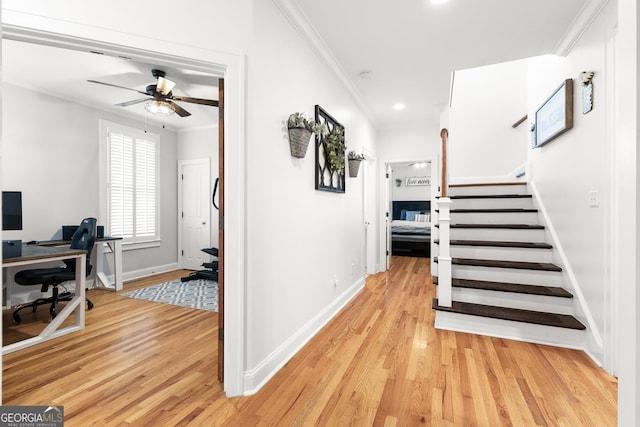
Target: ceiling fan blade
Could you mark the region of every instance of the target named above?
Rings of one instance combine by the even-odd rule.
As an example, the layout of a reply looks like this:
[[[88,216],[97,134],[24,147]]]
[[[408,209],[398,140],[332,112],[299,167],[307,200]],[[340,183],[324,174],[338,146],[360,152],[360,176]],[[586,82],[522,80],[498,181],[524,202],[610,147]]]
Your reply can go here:
[[[181,117],[186,117],[191,115],[192,114],[177,104],[167,99],[166,102],[170,103],[175,112]]]
[[[113,84],[109,83],[102,82],[94,80],[87,80],[88,82],[93,83],[99,84],[107,86],[119,88],[137,92],[144,95],[149,95],[145,92],[143,92],[136,89],[126,87]]]
[[[183,102],[187,102],[192,103],[204,105],[215,106],[217,107],[219,105],[217,100],[212,100],[197,98],[186,97],[180,96],[173,96],[171,99]]]
[[[126,107],[128,106],[133,105],[144,102],[152,98],[141,98],[139,99],[133,100],[115,104],[115,106]]]
[[[168,95],[174,87],[175,87],[176,83],[170,80],[160,76],[159,78],[158,76],[156,90],[163,95]]]

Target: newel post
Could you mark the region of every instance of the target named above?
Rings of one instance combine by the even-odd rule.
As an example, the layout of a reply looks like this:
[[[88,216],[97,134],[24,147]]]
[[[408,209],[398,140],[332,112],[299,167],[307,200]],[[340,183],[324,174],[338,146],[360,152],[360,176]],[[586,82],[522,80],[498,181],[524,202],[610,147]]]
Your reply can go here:
[[[447,161],[446,154],[448,133],[447,129],[441,129],[442,147],[442,163],[441,196],[437,202],[439,212],[438,216],[439,238],[438,269],[438,277],[437,296],[439,305],[445,307],[451,307],[452,303],[452,290],[451,285],[452,273],[451,271],[452,259],[450,255],[450,225],[451,221],[450,214],[450,208],[452,201],[448,196],[447,169]]]

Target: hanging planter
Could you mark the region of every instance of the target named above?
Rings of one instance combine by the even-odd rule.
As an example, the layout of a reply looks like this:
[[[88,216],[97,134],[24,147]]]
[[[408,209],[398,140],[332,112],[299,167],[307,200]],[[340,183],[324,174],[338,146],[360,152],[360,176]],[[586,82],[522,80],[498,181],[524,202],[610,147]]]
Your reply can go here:
[[[291,156],[297,158],[304,158],[313,132],[305,128],[288,128],[289,135],[290,147]]]
[[[348,154],[349,176],[352,177],[357,177],[358,175],[361,162],[366,158],[363,154],[356,154],[355,151],[350,151]]]
[[[329,132],[325,124],[318,124],[315,120],[306,118],[304,114],[297,112],[290,115],[287,122],[289,135],[290,147],[291,156],[297,158],[304,158],[312,135],[314,133],[323,135]]]

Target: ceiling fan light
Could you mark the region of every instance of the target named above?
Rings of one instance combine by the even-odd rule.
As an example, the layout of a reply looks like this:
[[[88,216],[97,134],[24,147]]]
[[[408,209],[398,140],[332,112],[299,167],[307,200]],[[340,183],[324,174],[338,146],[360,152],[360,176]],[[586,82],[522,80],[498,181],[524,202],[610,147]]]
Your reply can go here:
[[[175,87],[176,83],[170,80],[163,77],[158,77],[157,86],[157,90],[164,95],[168,95],[172,90]]]
[[[161,100],[150,100],[145,103],[145,109],[149,112],[156,115],[163,116],[167,116],[171,115],[175,113],[175,111],[171,103]]]

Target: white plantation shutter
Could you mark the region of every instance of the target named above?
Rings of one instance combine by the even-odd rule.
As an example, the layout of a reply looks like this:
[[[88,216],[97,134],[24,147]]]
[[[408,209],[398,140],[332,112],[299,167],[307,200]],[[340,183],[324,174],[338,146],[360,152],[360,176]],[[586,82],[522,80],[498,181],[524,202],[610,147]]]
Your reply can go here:
[[[111,124],[107,133],[107,188],[108,234],[123,237],[125,242],[145,242],[159,239],[158,220],[158,139],[156,135],[146,134],[141,131]]]
[[[140,140],[136,140],[135,149],[136,156],[135,171],[136,177],[135,181],[136,217],[136,235],[140,236],[151,237],[156,235],[156,176],[157,172],[156,155],[156,145],[154,141]]]

